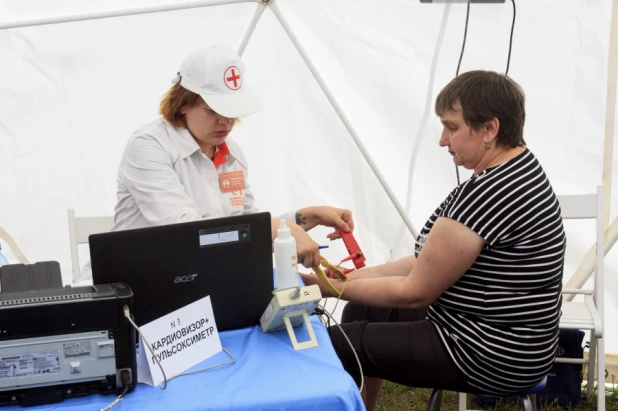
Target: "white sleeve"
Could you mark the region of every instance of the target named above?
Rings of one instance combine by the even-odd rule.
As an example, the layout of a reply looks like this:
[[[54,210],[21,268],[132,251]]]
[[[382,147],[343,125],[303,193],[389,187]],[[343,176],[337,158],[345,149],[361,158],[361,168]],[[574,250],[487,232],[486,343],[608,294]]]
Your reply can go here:
[[[154,226],[191,221],[202,219],[200,209],[191,197],[187,193],[174,168],[174,158],[150,135],[139,135],[134,138],[127,148],[123,157],[119,178],[133,197],[139,209],[148,222]]]

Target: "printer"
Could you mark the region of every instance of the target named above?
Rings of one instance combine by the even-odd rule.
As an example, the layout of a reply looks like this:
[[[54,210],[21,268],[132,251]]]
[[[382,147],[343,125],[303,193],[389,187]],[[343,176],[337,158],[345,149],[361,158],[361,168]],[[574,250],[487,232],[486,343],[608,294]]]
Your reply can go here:
[[[124,315],[125,306],[132,312],[133,293],[126,284],[119,283],[74,287],[63,287],[59,264],[53,260],[28,265],[17,264],[0,267],[0,405],[12,404],[35,405],[59,402],[69,397],[89,395],[94,393],[107,394],[118,394],[132,390],[137,382],[135,331]]]

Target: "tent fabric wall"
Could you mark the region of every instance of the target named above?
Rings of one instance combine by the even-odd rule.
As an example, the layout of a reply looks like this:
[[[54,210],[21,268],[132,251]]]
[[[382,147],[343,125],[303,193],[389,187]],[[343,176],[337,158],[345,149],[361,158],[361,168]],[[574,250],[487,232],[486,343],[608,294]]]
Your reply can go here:
[[[110,215],[114,212],[117,169],[124,146],[133,130],[157,116],[158,103],[185,55],[198,46],[218,43],[237,48],[257,7],[255,2],[24,28],[0,30],[0,225],[11,234],[31,261],[59,260],[66,283],[70,278],[70,256],[66,210],[73,207],[78,215]],[[442,128],[431,107],[426,129],[419,131],[426,105],[431,63],[445,6],[408,0],[278,0],[279,5],[400,202],[404,204],[409,187],[412,191],[409,217],[418,228],[456,183],[452,159],[437,143]],[[330,104],[272,13],[266,9],[245,51],[246,76],[263,98],[264,111],[244,119],[231,136],[241,143],[250,163],[251,182],[261,209],[277,213],[313,204],[329,204],[352,209],[357,222],[356,235],[371,264],[388,260],[390,250],[401,243],[401,219]],[[509,74],[524,87],[527,97],[526,142],[543,164],[557,193],[593,192],[602,179],[602,169],[608,48],[611,0],[578,2],[517,0],[517,19]],[[476,69],[505,70],[512,13],[511,3],[472,5],[461,72]],[[175,3],[171,0],[96,1],[58,0],[52,3],[41,0],[0,0],[0,23],[30,18]],[[460,51],[466,11],[466,4],[451,4],[430,101],[454,75]],[[594,240],[594,226],[569,223],[566,281]],[[614,318],[618,311],[618,253],[612,250],[606,258],[606,318]],[[618,330],[607,321],[607,353],[618,353]],[[343,244],[334,242],[325,255],[332,260],[344,255]],[[408,172],[416,135],[421,136],[412,176]],[[313,237],[322,242],[327,231],[316,229]],[[618,195],[613,183],[612,204]],[[462,179],[470,174],[462,169]]]

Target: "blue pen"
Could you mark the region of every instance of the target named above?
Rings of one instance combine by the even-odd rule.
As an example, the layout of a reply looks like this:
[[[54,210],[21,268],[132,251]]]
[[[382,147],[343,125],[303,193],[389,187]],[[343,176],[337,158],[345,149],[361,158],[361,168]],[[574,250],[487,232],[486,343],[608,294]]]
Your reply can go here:
[[[317,248],[322,249],[329,248],[329,245],[319,245],[319,247]]]

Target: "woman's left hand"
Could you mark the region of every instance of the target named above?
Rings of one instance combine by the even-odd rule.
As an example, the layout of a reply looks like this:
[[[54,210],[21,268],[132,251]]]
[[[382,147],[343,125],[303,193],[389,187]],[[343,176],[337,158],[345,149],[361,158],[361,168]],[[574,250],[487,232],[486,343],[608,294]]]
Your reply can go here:
[[[354,223],[351,211],[346,209],[342,209],[328,206],[314,206],[298,210],[296,214],[296,223],[300,225],[306,232],[317,225],[321,225],[334,228],[336,229],[326,236],[331,240],[335,240],[341,237],[339,231],[340,229],[346,232],[351,232],[354,228]]]

